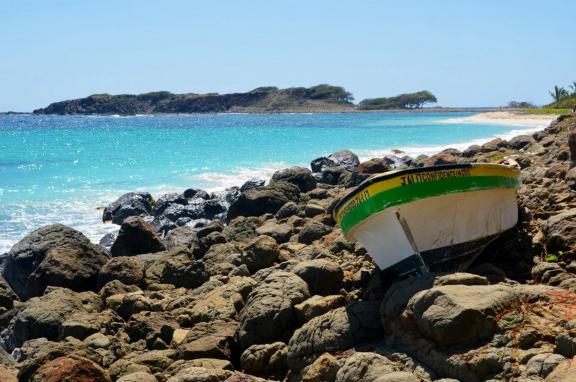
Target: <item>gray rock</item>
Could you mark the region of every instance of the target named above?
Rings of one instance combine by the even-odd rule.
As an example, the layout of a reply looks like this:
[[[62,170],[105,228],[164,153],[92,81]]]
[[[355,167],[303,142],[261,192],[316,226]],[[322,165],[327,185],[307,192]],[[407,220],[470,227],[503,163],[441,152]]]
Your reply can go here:
[[[546,246],[549,252],[553,252],[570,250],[576,238],[576,209],[571,209],[550,217],[546,222],[544,228],[544,232],[546,240]]]
[[[280,248],[275,240],[269,236],[259,236],[259,237],[250,242],[243,248],[242,257],[242,261],[248,268],[252,274],[261,269],[269,267],[275,263],[278,259]]]
[[[324,352],[336,352],[348,349],[363,341],[376,340],[383,334],[378,312],[378,302],[367,302],[361,301],[352,303],[347,306],[330,311],[309,321],[294,333],[288,344],[288,354],[287,362],[291,370],[299,370],[310,364]]]
[[[191,227],[185,226],[181,226],[183,227],[178,227],[168,232],[164,238],[164,242],[167,249],[171,249],[179,246],[183,246],[187,248],[191,249],[197,244],[198,240],[197,233],[197,229]]]
[[[254,288],[248,297],[247,303],[240,315],[240,324],[239,336],[241,347],[245,349],[254,344],[269,342],[285,338],[295,326],[296,320],[293,306],[305,300],[309,295],[306,283],[295,274],[279,271],[271,274]]]
[[[145,264],[142,259],[135,257],[130,257],[122,256],[120,257],[116,257],[107,262],[100,271],[98,277],[98,284],[100,288],[112,280],[118,280],[127,285],[140,285],[144,278],[144,272]]]
[[[104,209],[103,214],[103,222],[111,221],[115,224],[120,225],[127,217],[134,216],[147,216],[151,213],[153,198],[148,192],[132,192],[123,195]]]
[[[295,203],[291,201],[285,204],[277,211],[276,216],[275,214],[276,219],[280,220],[288,218],[291,216],[298,215],[300,211],[296,203]]]
[[[60,224],[54,224],[37,229],[13,246],[5,260],[4,267],[2,275],[15,293],[23,300],[42,294],[45,288],[49,285],[70,287],[79,290],[95,289],[97,274],[101,266],[106,262],[108,258],[105,252],[100,246],[94,245],[80,232]]]
[[[199,260],[195,260],[191,252],[182,247],[177,247],[169,251],[164,252],[147,266],[145,270],[145,280],[146,284],[170,284],[177,287],[192,288],[197,288],[209,279],[209,274],[203,261]]]
[[[341,286],[344,274],[339,265],[335,262],[324,259],[316,259],[308,261],[304,261],[298,264],[292,271],[308,284],[308,289],[312,295],[321,295],[323,296],[331,294],[339,290]]]
[[[281,244],[287,242],[290,238],[292,234],[293,230],[293,226],[287,223],[279,224],[273,220],[268,220],[261,226],[256,229],[256,233],[260,235],[266,235],[272,237],[277,243]]]
[[[546,378],[554,369],[559,363],[566,359],[561,355],[550,353],[543,353],[537,355],[533,357],[528,361],[526,371],[526,375],[530,377],[536,376],[537,377]]]
[[[277,172],[273,175],[270,181],[270,186],[279,181],[285,181],[295,185],[299,188],[301,192],[308,192],[316,187],[316,180],[308,169],[301,167],[289,167],[291,168],[284,169]]]
[[[346,169],[347,171],[354,172],[360,163],[359,159],[355,154],[348,150],[342,150],[337,152],[333,153],[328,156],[328,159],[332,161],[338,165]]]
[[[118,382],[158,382],[157,378],[153,375],[146,372],[136,372],[134,373],[128,374],[121,377],[116,381]]]
[[[125,219],[121,226],[118,236],[111,249],[111,253],[113,257],[124,256],[132,256],[140,254],[158,252],[166,249],[162,241],[156,234],[154,228],[140,217],[134,216]]]
[[[286,369],[286,365],[287,345],[282,342],[276,342],[269,344],[255,344],[246,349],[242,354],[240,360],[242,368],[244,371],[250,374],[261,375],[269,375],[276,372],[281,371]]]
[[[314,241],[319,239],[333,231],[330,226],[325,225],[319,221],[311,220],[304,225],[298,235],[298,242],[305,244],[310,244]]]
[[[505,285],[487,285],[477,286],[450,285],[437,287],[417,293],[408,303],[407,312],[413,318],[420,333],[441,345],[470,344],[480,340],[490,338],[495,332],[497,328],[496,315],[502,310],[518,304],[519,296],[513,288]]]
[[[358,381],[369,382],[391,381],[403,382],[405,381],[416,382],[420,381],[413,375],[414,379],[382,379],[387,375],[398,372],[397,366],[387,358],[379,354],[368,352],[357,352],[345,360],[344,364],[340,368],[336,376],[336,382],[354,382]]]

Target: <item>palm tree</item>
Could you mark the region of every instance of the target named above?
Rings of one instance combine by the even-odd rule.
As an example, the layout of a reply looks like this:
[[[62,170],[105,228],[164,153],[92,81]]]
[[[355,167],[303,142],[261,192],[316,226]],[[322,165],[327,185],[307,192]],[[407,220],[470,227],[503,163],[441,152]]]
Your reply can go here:
[[[553,91],[548,93],[550,93],[550,94],[553,98],[555,102],[557,102],[563,99],[569,95],[569,93],[565,88],[561,87],[555,86]]]
[[[576,96],[576,81],[573,81],[571,85],[568,86],[572,89],[572,95],[575,96]]]

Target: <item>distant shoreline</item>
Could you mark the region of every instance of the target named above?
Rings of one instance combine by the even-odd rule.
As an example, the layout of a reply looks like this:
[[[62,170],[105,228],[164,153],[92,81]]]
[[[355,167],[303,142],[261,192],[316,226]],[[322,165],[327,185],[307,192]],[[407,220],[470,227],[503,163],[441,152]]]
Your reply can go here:
[[[409,109],[394,109],[372,110],[344,109],[340,110],[310,111],[292,111],[288,110],[278,111],[251,111],[247,112],[237,111],[213,112],[191,113],[153,113],[131,114],[125,114],[121,115],[125,117],[145,115],[150,116],[179,115],[228,114],[322,114],[348,114],[346,113],[363,114],[392,113],[451,113],[470,112],[477,113],[500,112],[511,112],[523,114],[522,109],[518,109],[497,107],[465,107],[461,108],[457,107],[429,107],[431,108]],[[111,116],[120,115],[116,113],[86,114],[36,114],[32,112],[17,112],[10,111],[6,112],[0,112],[0,115],[21,115],[44,116],[48,115],[71,116]]]

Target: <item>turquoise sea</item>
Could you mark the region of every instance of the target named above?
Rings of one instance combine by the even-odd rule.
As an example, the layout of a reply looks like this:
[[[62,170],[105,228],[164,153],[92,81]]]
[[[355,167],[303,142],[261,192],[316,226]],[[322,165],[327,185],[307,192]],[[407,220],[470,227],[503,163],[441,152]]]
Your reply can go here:
[[[402,149],[409,155],[429,154],[448,147],[465,148],[471,144],[484,142],[496,136],[509,137],[536,128],[532,126],[481,125],[468,123],[460,120],[472,113],[351,113],[347,114],[265,114],[261,115],[233,114],[141,116],[129,117],[107,116],[58,116],[0,115],[0,254],[8,250],[14,243],[39,226],[58,222],[78,228],[95,241],[117,227],[101,223],[101,211],[96,207],[104,206],[125,192],[137,190],[150,191],[154,196],[171,191],[181,191],[191,186],[213,190],[241,184],[249,178],[267,179],[275,170],[292,165],[308,165],[312,159],[342,149],[351,149],[363,159],[385,155],[392,149]]]

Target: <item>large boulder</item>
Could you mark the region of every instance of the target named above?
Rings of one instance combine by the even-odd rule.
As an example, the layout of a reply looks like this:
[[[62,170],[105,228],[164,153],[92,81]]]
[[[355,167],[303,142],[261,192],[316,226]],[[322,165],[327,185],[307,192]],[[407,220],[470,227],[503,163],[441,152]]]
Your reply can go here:
[[[276,172],[272,177],[270,181],[271,185],[279,181],[285,181],[291,183],[295,185],[299,188],[301,192],[306,192],[310,191],[316,187],[316,179],[312,175],[311,171],[305,168],[301,167],[292,167]]]
[[[571,250],[576,239],[576,209],[571,209],[550,217],[546,222],[544,226],[544,232],[546,240],[546,246],[549,252],[553,252]]]
[[[343,150],[333,153],[328,156],[328,159],[347,170],[347,171],[354,172],[357,168],[360,162],[357,156],[352,152],[348,150]]]
[[[241,347],[245,349],[254,344],[265,343],[286,338],[297,323],[293,307],[309,297],[308,287],[304,281],[294,274],[281,271],[272,273],[255,287],[249,295],[246,305],[240,315],[241,326],[239,332]]]
[[[6,282],[3,277],[0,276],[0,315],[3,309],[7,310],[11,309],[14,305],[14,301],[18,301],[18,298]]]
[[[415,375],[400,370],[396,364],[384,356],[376,353],[366,352],[358,352],[346,359],[343,365],[339,369],[336,376],[336,382],[354,382],[358,381],[369,382],[421,382]]]
[[[312,295],[316,294],[325,296],[337,291],[340,287],[343,279],[343,272],[339,265],[336,262],[324,259],[316,259],[300,262],[292,271],[308,284],[308,289]]]
[[[57,358],[48,362],[40,367],[31,378],[30,382],[59,382],[63,381],[78,382],[112,382],[110,376],[106,370],[94,362],[86,358],[74,355]]]
[[[140,217],[136,216],[132,216],[124,220],[122,224],[116,240],[111,248],[111,254],[113,257],[124,256],[131,256],[148,253],[153,253],[165,250],[165,247],[162,241],[156,234],[154,228]]]
[[[167,208],[174,204],[183,205],[187,205],[189,200],[181,194],[175,193],[169,193],[161,196],[154,204],[152,211],[153,216],[161,216]]]
[[[10,347],[17,347],[29,339],[44,337],[50,340],[56,340],[59,338],[62,325],[76,313],[82,312],[89,313],[99,312],[101,309],[101,299],[95,294],[90,292],[76,293],[68,289],[62,288],[58,288],[49,292],[42,296],[32,298],[20,306],[17,313],[8,328],[11,337],[9,343]]]
[[[144,278],[145,261],[137,257],[130,257],[122,256],[113,258],[104,265],[101,269],[98,276],[98,285],[102,287],[109,282],[117,279],[126,285],[140,285]]]
[[[390,163],[388,159],[382,158],[374,158],[367,161],[360,163],[357,168],[358,171],[367,174],[374,174],[386,172],[391,170]]]
[[[576,374],[576,356],[570,360],[566,360],[558,364],[548,376],[546,377],[545,382],[572,382]]]
[[[287,345],[282,342],[275,342],[270,344],[260,344],[252,345],[242,353],[240,360],[242,368],[247,373],[258,375],[269,375],[276,372],[281,371],[286,369],[286,363]]]
[[[502,311],[519,303],[519,296],[513,287],[502,285],[480,285],[476,286],[456,285],[446,285],[419,292],[409,301],[407,308],[408,315],[412,317],[418,329],[422,335],[441,345],[470,344],[492,337],[497,329],[497,315]]]
[[[134,216],[148,216],[151,212],[153,200],[151,194],[144,192],[131,192],[123,195],[106,207],[103,212],[103,222],[111,221],[115,224],[120,225],[127,217]]]
[[[291,200],[297,198],[299,190],[297,186],[287,182],[278,180],[272,185],[266,187],[252,188],[242,192],[237,200],[231,204],[228,213],[228,219],[229,221],[239,216],[260,216],[266,213],[275,213],[285,204]]]
[[[145,270],[145,280],[146,284],[171,284],[177,287],[192,288],[197,288],[209,279],[209,274],[203,261],[195,259],[191,252],[182,247],[177,247],[169,251],[164,252],[147,266]]]
[[[62,286],[83,290],[95,288],[97,275],[100,268],[108,259],[104,249],[91,243],[82,233],[64,225],[56,224],[39,228],[31,233],[12,247],[5,260],[2,275],[16,294],[23,300],[42,294],[47,285]]]
[[[253,273],[261,269],[269,267],[275,263],[278,259],[280,251],[280,248],[275,240],[272,237],[263,235],[258,237],[249,243],[243,248],[242,257],[242,261],[247,267]]]
[[[332,228],[318,221],[314,220],[309,220],[302,228],[298,235],[298,242],[305,244],[310,244],[314,241],[319,239],[333,231]]]
[[[287,362],[291,370],[299,370],[310,364],[321,355],[326,352],[336,352],[348,349],[363,341],[376,340],[382,335],[382,329],[378,312],[378,303],[361,301],[328,312],[309,321],[294,333],[288,344]]]

